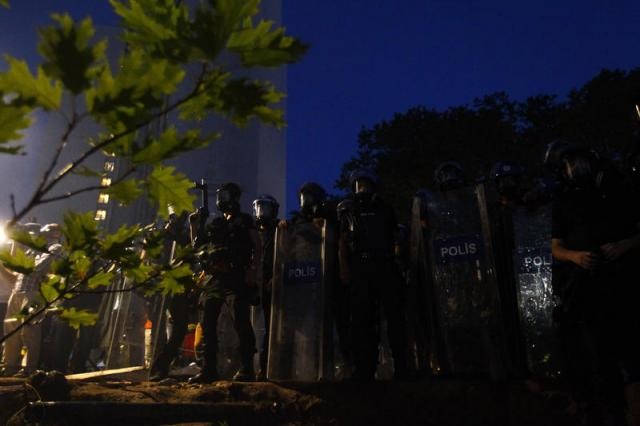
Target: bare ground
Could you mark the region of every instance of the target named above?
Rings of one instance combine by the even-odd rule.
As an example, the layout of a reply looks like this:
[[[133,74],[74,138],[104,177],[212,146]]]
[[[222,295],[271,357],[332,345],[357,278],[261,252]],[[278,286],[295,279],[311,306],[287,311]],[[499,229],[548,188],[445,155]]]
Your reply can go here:
[[[242,425],[246,424],[283,425],[436,425],[440,426],[469,425],[516,425],[521,426],[546,425],[572,425],[578,423],[567,393],[530,382],[517,382],[497,384],[482,381],[426,380],[415,382],[377,382],[367,385],[351,383],[241,383],[222,381],[209,385],[191,385],[174,380],[161,384],[141,381],[142,377],[130,375],[119,379],[110,378],[89,382],[72,382],[71,399],[76,406],[64,408],[60,411],[36,412],[38,416],[45,415],[45,424],[172,424],[188,422],[206,424]],[[26,390],[21,381],[13,379],[0,379],[0,425],[27,404],[37,399],[32,391]],[[14,424],[24,424],[24,418],[14,418]]]

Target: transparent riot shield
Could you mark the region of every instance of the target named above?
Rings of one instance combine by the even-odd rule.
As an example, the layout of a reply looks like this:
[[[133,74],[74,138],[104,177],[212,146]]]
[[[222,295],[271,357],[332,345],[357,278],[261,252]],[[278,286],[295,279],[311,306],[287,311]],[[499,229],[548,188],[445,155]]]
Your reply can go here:
[[[443,371],[456,376],[489,376],[495,380],[504,378],[504,343],[499,314],[499,296],[496,280],[484,186],[478,186],[431,194],[426,201],[426,212],[429,259],[432,281],[432,302],[436,313],[438,338],[443,343],[442,356],[438,361]]]
[[[551,206],[547,205],[533,210],[521,208],[514,211],[512,217],[514,233],[514,251],[513,255],[514,269],[516,275],[518,304],[521,330],[526,344],[528,367],[531,373],[537,376],[550,377],[556,377],[559,373],[559,362],[557,358],[556,340],[554,336],[552,315],[555,305],[551,287],[552,269],[551,238]]]
[[[131,287],[131,282],[119,273],[110,287],[111,291],[103,302],[104,306],[103,311],[106,317],[105,326],[101,345],[104,349],[104,369],[109,369],[133,366],[143,366],[145,362],[145,337],[146,303],[144,299],[133,291],[125,290]]]
[[[426,209],[429,195],[428,191],[420,191],[413,199],[410,227],[409,266],[407,284],[407,316],[409,351],[409,358],[413,368],[418,375],[430,375],[439,371],[437,351],[437,320],[433,302],[434,298],[432,276],[431,272],[427,236],[427,224]]]
[[[327,278],[330,274],[326,259],[334,257],[328,252],[334,244],[327,244],[327,238],[334,238],[328,234],[325,221],[305,222],[300,221],[286,229],[278,229],[276,236],[276,251],[274,265],[269,353],[267,371],[267,377],[272,380],[314,381],[331,379],[333,372],[330,338],[332,334],[325,302],[327,295]]]

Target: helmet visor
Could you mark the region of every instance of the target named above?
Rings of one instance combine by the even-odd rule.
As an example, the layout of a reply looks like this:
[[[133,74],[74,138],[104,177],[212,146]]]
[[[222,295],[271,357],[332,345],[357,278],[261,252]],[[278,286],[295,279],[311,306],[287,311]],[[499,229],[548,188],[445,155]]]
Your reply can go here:
[[[274,207],[271,203],[263,202],[255,202],[254,205],[254,217],[257,219],[271,219],[275,217],[275,211]]]
[[[370,194],[374,193],[375,190],[373,182],[372,182],[368,179],[357,179],[355,182],[355,193],[358,194]]]
[[[568,179],[573,182],[583,182],[594,176],[594,172],[591,163],[587,158],[582,157],[578,157],[566,161],[566,174]]]

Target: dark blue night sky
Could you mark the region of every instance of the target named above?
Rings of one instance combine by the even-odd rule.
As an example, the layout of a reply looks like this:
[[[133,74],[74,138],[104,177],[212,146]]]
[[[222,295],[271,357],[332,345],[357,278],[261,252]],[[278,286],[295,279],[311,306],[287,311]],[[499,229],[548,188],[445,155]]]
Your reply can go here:
[[[305,61],[289,68],[289,200],[302,180],[315,179],[330,189],[339,173],[341,166],[355,151],[358,130],[417,105],[440,108],[469,103],[476,97],[503,90],[516,100],[540,93],[564,95],[572,88],[580,86],[604,67],[630,69],[640,65],[640,3],[636,0],[568,0],[556,1],[472,0],[403,0],[399,1],[367,0],[330,1],[311,0],[299,1],[285,0],[284,19],[287,29],[313,45]]]
[[[517,100],[540,93],[564,95],[572,88],[578,87],[604,67],[630,69],[640,65],[639,33],[640,3],[636,0],[605,1],[601,0],[525,1],[501,0],[402,0],[398,1],[366,0],[325,1],[315,0],[284,0],[284,20],[289,32],[311,44],[312,48],[304,61],[289,68],[288,89],[289,193],[290,207],[294,207],[296,188],[305,180],[316,180],[331,191],[342,165],[354,152],[359,129],[417,105],[440,108],[469,103],[476,97],[503,89]],[[25,20],[2,10],[0,14],[0,51],[22,56],[30,52],[17,51],[16,46],[34,46],[34,41],[10,36],[17,25],[24,26]],[[105,17],[110,8],[105,0],[56,0],[55,6],[48,2],[46,8],[72,11],[78,18],[88,14]],[[33,28],[48,21],[47,14],[41,11],[32,14]]]

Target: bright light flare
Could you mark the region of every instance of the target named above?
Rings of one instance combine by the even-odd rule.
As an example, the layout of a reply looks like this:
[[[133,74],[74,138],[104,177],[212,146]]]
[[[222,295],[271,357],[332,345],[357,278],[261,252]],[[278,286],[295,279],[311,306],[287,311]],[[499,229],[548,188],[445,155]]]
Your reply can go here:
[[[4,226],[0,225],[0,245],[3,245],[9,242],[9,240],[7,236],[5,231]]]

